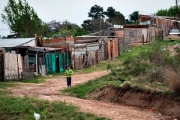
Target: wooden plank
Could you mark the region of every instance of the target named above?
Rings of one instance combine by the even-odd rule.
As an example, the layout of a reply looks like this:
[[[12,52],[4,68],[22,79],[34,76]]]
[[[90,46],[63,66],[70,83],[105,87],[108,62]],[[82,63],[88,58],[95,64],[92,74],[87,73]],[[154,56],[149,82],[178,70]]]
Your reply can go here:
[[[18,73],[19,77],[17,78],[21,79],[22,77],[23,67],[23,63],[22,58],[20,54],[18,54]]]
[[[17,80],[18,78],[18,61],[17,54],[13,54],[14,58],[14,72],[15,78],[13,79]]]
[[[0,53],[0,69],[1,67],[0,72],[0,81],[4,81],[4,57],[3,53]]]
[[[25,57],[24,55],[23,68],[24,73],[25,72],[29,72],[29,66],[28,55],[26,55]]]
[[[6,80],[10,79],[8,78],[9,74],[9,63],[8,65],[9,61],[9,58],[8,60],[9,56],[9,53],[5,53],[5,80]]]

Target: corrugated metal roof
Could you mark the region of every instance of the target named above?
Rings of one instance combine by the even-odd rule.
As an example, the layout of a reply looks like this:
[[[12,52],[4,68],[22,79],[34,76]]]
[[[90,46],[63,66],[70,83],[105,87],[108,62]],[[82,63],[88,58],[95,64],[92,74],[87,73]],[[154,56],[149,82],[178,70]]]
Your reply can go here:
[[[0,47],[15,47],[20,46],[29,42],[33,40],[35,40],[35,38],[12,38],[10,39],[0,39]]]

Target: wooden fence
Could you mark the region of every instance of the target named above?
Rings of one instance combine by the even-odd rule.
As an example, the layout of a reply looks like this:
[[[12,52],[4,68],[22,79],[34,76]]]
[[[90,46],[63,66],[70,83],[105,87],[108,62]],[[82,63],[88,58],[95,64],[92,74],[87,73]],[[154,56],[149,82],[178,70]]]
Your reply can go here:
[[[93,51],[88,51],[79,55],[75,55],[74,58],[75,56],[74,63],[75,61],[74,65],[74,69],[79,69],[86,68],[96,65],[99,61],[100,58],[99,57],[100,55],[98,54],[102,54],[98,51],[100,50],[95,50]]]
[[[4,81],[4,56],[2,51],[0,49],[0,81]]]
[[[4,54],[5,58],[5,80],[13,80],[18,79],[18,73],[19,75],[18,70],[18,65],[17,67],[18,63],[17,62],[18,58],[17,60],[17,55],[15,54],[10,53],[6,53]]]
[[[9,53],[5,53],[4,56],[4,70],[5,76],[4,80],[7,81],[11,80],[24,79],[32,79],[34,77],[34,73],[33,73],[29,71],[29,67],[28,56],[25,56],[23,60],[22,56],[19,54]]]

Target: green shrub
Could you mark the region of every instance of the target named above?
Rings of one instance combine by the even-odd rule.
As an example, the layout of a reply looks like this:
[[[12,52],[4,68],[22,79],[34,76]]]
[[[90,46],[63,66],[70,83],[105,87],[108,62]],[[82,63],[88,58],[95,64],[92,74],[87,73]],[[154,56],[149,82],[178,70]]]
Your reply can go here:
[[[131,87],[131,82],[130,81],[126,81],[124,82],[119,86],[125,89],[127,89]]]
[[[136,57],[131,57],[130,59],[130,57],[123,62],[124,67],[124,71],[126,71],[122,73],[125,75],[130,75],[137,76],[141,74],[144,74],[150,69],[151,65],[147,62],[139,57],[134,58]]]
[[[113,68],[111,64],[108,64],[107,66],[107,70],[112,70]]]

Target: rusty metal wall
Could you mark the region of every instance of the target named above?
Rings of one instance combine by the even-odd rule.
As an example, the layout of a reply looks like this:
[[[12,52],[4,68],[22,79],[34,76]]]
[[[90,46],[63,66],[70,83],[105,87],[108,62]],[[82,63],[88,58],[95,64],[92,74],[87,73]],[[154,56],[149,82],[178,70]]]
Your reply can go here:
[[[105,38],[101,39],[100,39],[98,43],[97,42],[95,43],[79,44],[75,44],[75,48],[72,57],[74,65],[74,69],[80,69],[90,67],[95,65],[99,62],[105,60],[112,59],[116,57],[120,54],[119,51],[120,44],[119,40],[120,38]],[[122,42],[122,47],[124,43]],[[123,41],[122,38],[121,41]]]

